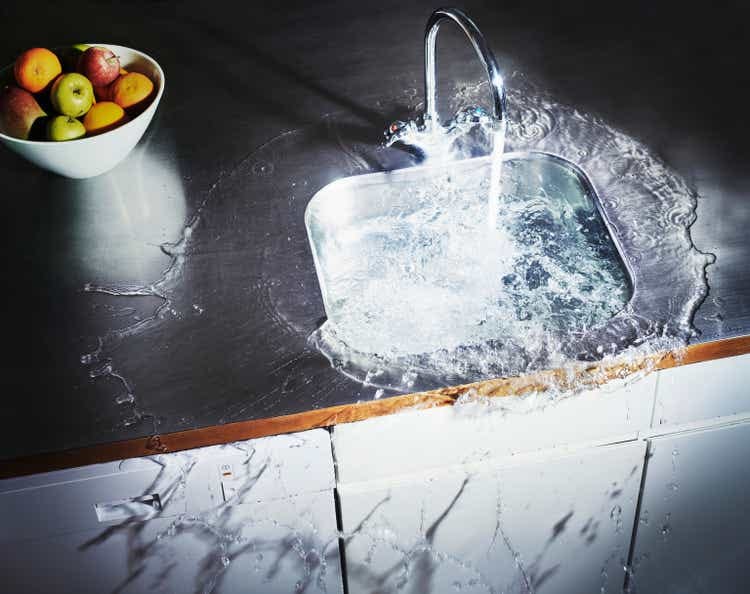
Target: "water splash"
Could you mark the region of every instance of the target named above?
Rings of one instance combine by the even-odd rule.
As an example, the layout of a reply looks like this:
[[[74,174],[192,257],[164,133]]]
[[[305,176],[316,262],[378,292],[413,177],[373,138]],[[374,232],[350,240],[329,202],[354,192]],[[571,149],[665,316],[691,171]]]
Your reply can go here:
[[[277,399],[302,386],[316,407],[338,402],[358,389],[346,376],[362,381],[370,373],[370,398],[378,389],[408,391],[421,388],[425,369],[433,373],[432,385],[444,385],[565,365],[579,354],[555,350],[562,345],[543,334],[529,335],[529,344],[521,345],[508,341],[399,361],[358,352],[337,342],[327,325],[308,342],[324,314],[303,222],[305,206],[315,192],[336,178],[413,166],[418,159],[402,150],[377,146],[381,123],[354,121],[350,114],[332,114],[307,127],[282,134],[250,152],[205,189],[197,217],[224,231],[220,235],[206,232],[209,227],[192,220],[182,253],[165,245],[165,251],[173,254],[163,276],[142,287],[102,287],[92,281],[86,293],[113,292],[126,302],[145,292],[158,302],[153,312],[125,329],[117,328],[92,340],[96,347],[81,357],[82,365],[107,372],[91,381],[117,380],[108,369],[126,379],[112,394],[113,407],[139,411],[130,419],[157,423],[162,432],[179,426],[148,411],[150,395],[160,388],[153,369],[173,365],[176,352],[186,361],[193,347],[185,347],[184,338],[190,332],[200,345],[216,340],[225,362],[218,370],[250,385],[259,368],[267,370],[271,391],[262,398]],[[584,167],[604,201],[620,200],[619,217],[610,222],[627,237],[628,251],[635,259],[660,265],[636,287],[631,306],[616,317],[616,333],[596,336],[584,351],[593,358],[611,361],[611,355],[631,345],[626,357],[685,344],[692,312],[706,288],[704,269],[709,258],[693,248],[688,227],[694,217],[695,193],[639,143],[593,117],[562,105],[514,77],[509,80],[511,110],[506,140],[508,150],[540,149],[559,153]],[[217,285],[212,272],[191,253],[243,253],[243,266],[227,269],[227,281]],[[456,157],[479,156],[492,150],[490,139],[462,137],[455,142]],[[254,400],[241,398],[240,402],[217,401],[222,421],[246,418]],[[404,96],[369,98],[382,112],[383,122],[404,111]],[[340,374],[322,368],[315,346],[325,343],[344,347],[330,361]],[[475,104],[486,88],[467,86],[456,98],[460,104]],[[179,370],[188,386],[204,371],[182,361]],[[142,366],[127,355],[140,347],[149,349],[150,363]],[[133,394],[133,402],[113,403],[118,394]],[[257,350],[257,336],[267,337],[267,348]],[[217,319],[217,312],[229,312],[225,324]],[[408,109],[419,109],[418,102],[410,100]],[[170,349],[153,348],[157,343]]]
[[[123,464],[141,463],[141,469],[156,465],[158,472],[152,483],[145,488],[143,495],[159,493],[161,505],[146,517],[133,517],[108,527],[79,546],[79,550],[86,551],[103,545],[111,539],[126,537],[128,545],[127,558],[127,575],[114,591],[121,591],[130,586],[136,591],[174,589],[173,571],[181,565],[180,576],[187,576],[193,568],[194,587],[190,591],[206,594],[221,590],[227,580],[236,579],[236,573],[245,571],[251,558],[254,573],[264,572],[260,580],[278,585],[291,582],[294,592],[327,592],[337,578],[328,571],[332,563],[338,563],[338,531],[316,524],[315,513],[305,498],[285,497],[283,507],[276,506],[277,516],[270,516],[264,502],[255,499],[258,483],[281,464],[271,453],[262,456],[256,442],[246,441],[195,450],[124,461]],[[196,486],[192,479],[205,486],[205,475],[198,471],[205,462],[214,468],[217,454],[233,454],[235,468],[243,468],[237,491],[226,500],[214,499],[213,504],[200,510],[193,509]],[[288,447],[297,447],[305,440],[291,437]],[[290,514],[278,513],[283,508],[295,510]]]
[[[294,130],[283,133],[249,153],[234,168],[220,172],[204,192],[194,212],[186,221],[178,237],[172,241],[162,243],[157,247],[170,258],[160,277],[147,285],[104,285],[92,282],[86,283],[82,289],[83,293],[105,295],[123,298],[155,298],[158,303],[149,316],[134,317],[134,321],[126,326],[109,330],[96,338],[96,348],[80,356],[81,364],[90,368],[89,376],[92,380],[111,379],[119,383],[124,391],[114,398],[114,403],[125,411],[120,426],[126,428],[134,428],[145,422],[151,424],[151,432],[156,433],[161,420],[143,408],[137,395],[133,382],[120,372],[113,355],[125,341],[168,323],[170,317],[180,319],[189,306],[196,316],[202,316],[206,308],[200,303],[181,304],[179,290],[194,240],[194,236],[210,203],[226,179],[232,177],[238,168],[248,163],[256,153],[275,141],[295,132]],[[263,178],[273,173],[273,164],[262,161],[253,161],[252,173]]]
[[[371,370],[378,370],[371,383],[379,387],[410,391],[558,367],[574,359],[594,360],[638,346],[648,351],[666,344],[671,347],[684,345],[694,334],[691,324],[693,313],[707,293],[705,269],[715,258],[694,248],[688,228],[695,221],[696,194],[681,177],[667,167],[642,144],[591,115],[554,101],[524,80],[513,81],[505,146],[512,151],[539,150],[562,157],[582,168],[594,184],[609,225],[633,281],[632,294],[625,306],[616,288],[628,285],[617,279],[616,267],[596,265],[606,261],[606,242],[598,241],[598,257],[571,256],[574,266],[562,266],[562,274],[555,274],[555,265],[542,256],[546,245],[558,254],[565,249],[553,239],[560,236],[559,227],[545,237],[536,226],[539,245],[524,243],[513,253],[517,235],[501,231],[512,227],[507,220],[498,224],[499,234],[488,237],[468,233],[462,250],[467,268],[486,270],[483,284],[455,293],[424,292],[415,283],[414,294],[393,293],[393,282],[385,282],[372,293],[372,319],[364,326],[360,320],[331,320],[312,336],[312,342],[327,355],[336,369],[360,381]],[[485,131],[454,126],[447,129],[441,150],[432,130],[427,138],[417,125],[408,124],[401,140],[418,143],[418,152],[441,163],[492,151],[493,137]],[[437,236],[422,233],[435,220],[434,210],[428,219],[412,220],[415,239],[386,266],[418,281],[426,270],[403,270],[407,253],[424,254],[421,263],[445,249]],[[481,295],[497,295],[520,277],[507,272],[513,258],[524,261],[521,307],[503,308],[503,303],[488,305]],[[438,202],[451,213],[442,224],[468,229],[467,206],[457,210],[452,192],[437,193],[416,191],[415,200]],[[506,170],[503,197],[498,217],[533,216],[534,210],[526,203],[514,205],[508,181],[513,175]],[[392,330],[410,341],[396,346],[386,333],[377,338],[377,325],[384,319]],[[554,326],[559,317],[560,301],[568,305],[573,323],[562,331]],[[461,100],[470,101],[485,93],[484,84],[463,88]],[[355,315],[362,315],[362,286],[351,292]],[[429,323],[428,308],[451,299],[435,321]],[[391,316],[404,313],[404,305],[420,303],[420,293],[426,312],[415,308],[397,322]],[[471,341],[465,340],[462,323],[479,327]],[[600,302],[590,294],[592,282],[604,298]],[[352,336],[350,329],[359,325],[363,336]],[[579,220],[577,229],[595,237]],[[539,286],[546,284],[548,295],[540,296]],[[592,306],[598,315],[587,315],[587,307]],[[479,311],[473,312],[471,303],[479,303]],[[354,224],[352,234],[364,232]],[[431,351],[416,352],[429,344]],[[410,329],[409,320],[421,322]],[[429,336],[432,327],[439,336]]]

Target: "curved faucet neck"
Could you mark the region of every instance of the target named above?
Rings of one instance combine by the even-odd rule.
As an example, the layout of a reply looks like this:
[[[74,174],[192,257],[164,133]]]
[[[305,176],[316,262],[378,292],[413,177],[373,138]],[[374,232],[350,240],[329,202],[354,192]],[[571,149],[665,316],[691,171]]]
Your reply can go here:
[[[489,48],[484,37],[476,25],[463,11],[453,8],[439,8],[433,12],[427,23],[425,33],[425,125],[430,125],[439,121],[436,102],[436,37],[441,24],[447,20],[452,20],[460,27],[470,40],[476,52],[486,71],[492,95],[493,111],[493,117],[498,122],[503,122],[506,117],[506,96],[504,82],[493,53]]]

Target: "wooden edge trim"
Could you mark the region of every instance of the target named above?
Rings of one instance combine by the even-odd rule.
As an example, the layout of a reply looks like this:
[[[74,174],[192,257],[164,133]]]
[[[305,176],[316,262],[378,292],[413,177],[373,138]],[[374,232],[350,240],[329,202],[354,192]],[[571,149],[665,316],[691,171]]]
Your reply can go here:
[[[180,451],[250,439],[337,425],[395,413],[406,409],[429,408],[454,404],[460,396],[472,391],[480,397],[504,397],[546,390],[553,386],[560,388],[582,384],[586,387],[595,387],[614,379],[626,377],[634,372],[658,370],[750,353],[750,335],[691,345],[676,352],[661,352],[627,362],[581,364],[573,369],[555,369],[509,378],[501,378],[425,392],[391,397],[384,399],[330,407],[266,419],[250,420],[104,444],[66,451],[40,454],[0,461],[0,480],[15,477],[94,464]]]

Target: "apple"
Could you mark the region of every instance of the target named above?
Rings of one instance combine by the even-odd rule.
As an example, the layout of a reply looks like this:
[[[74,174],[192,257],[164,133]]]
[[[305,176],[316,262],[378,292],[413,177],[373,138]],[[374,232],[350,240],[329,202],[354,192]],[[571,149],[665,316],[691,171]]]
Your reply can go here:
[[[105,86],[94,86],[94,91],[95,97],[97,101],[109,101],[110,99],[111,85]]]
[[[41,108],[31,93],[15,86],[8,85],[0,90],[0,132],[18,138],[27,140],[36,120],[47,115]]]
[[[120,63],[119,59],[110,49],[102,47],[90,47],[78,58],[78,72],[87,77],[94,87],[103,87],[108,85],[114,81],[119,75],[120,67]]]
[[[91,83],[84,75],[77,73],[69,73],[61,76],[54,81],[50,94],[50,98],[54,109],[61,114],[76,118],[84,115],[92,106],[94,99],[94,91]]]
[[[49,140],[56,141],[63,141],[72,140],[83,137],[86,133],[86,129],[82,122],[69,116],[60,115],[50,119],[47,125],[47,136]]]

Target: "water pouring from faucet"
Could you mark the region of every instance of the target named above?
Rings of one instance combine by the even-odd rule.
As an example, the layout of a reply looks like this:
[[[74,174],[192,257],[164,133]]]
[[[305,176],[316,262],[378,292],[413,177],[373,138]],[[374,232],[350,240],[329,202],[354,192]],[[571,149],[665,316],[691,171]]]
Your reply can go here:
[[[393,122],[386,132],[388,145],[400,141],[419,146],[428,157],[441,156],[446,160],[450,145],[444,134],[463,124],[480,124],[490,128],[492,135],[492,159],[487,222],[491,230],[496,227],[500,193],[502,189],[502,163],[506,126],[506,94],[504,82],[495,57],[478,27],[468,15],[456,8],[439,8],[432,13],[426,25],[424,42],[425,56],[425,111],[421,124],[410,122]],[[482,108],[471,107],[463,109],[444,127],[440,124],[437,108],[436,85],[436,38],[441,25],[447,21],[452,21],[457,24],[469,39],[486,71],[492,97],[492,112],[489,116]]]

